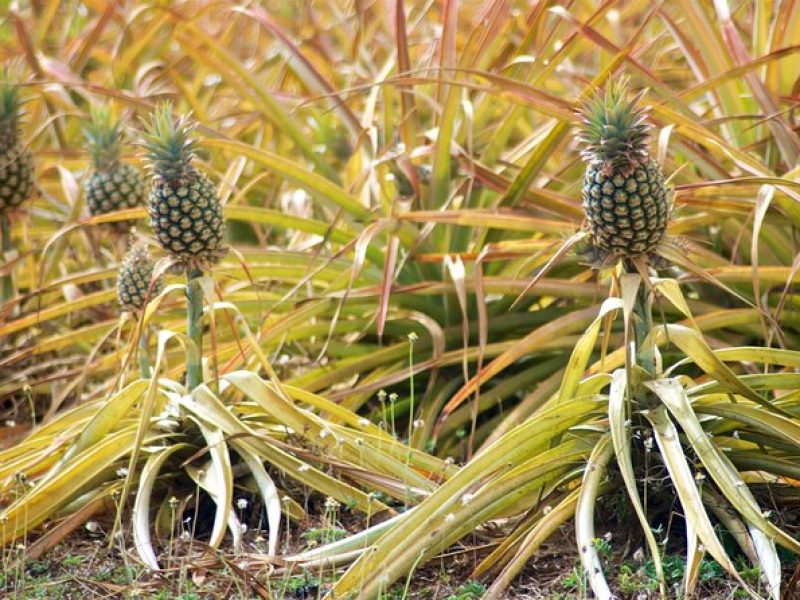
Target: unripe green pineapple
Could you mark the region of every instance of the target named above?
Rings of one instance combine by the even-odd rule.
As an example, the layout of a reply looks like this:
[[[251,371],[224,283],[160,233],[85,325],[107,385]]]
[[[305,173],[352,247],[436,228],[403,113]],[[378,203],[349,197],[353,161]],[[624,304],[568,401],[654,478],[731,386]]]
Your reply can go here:
[[[29,198],[33,189],[34,165],[31,152],[21,144],[19,132],[19,126],[21,102],[18,88],[11,82],[7,69],[0,80],[0,212],[4,212],[18,207]]]
[[[214,185],[207,176],[196,169],[192,163],[197,143],[191,137],[194,126],[184,117],[175,120],[170,104],[163,104],[158,106],[145,135],[153,182],[149,198],[149,212],[153,230],[160,244],[178,263],[189,269],[206,267],[217,262],[226,252],[224,245],[225,225],[221,206]]]
[[[587,163],[583,192],[583,206],[587,219],[592,245],[603,261],[611,257],[626,258],[650,254],[663,238],[671,211],[671,191],[667,186],[662,172],[656,160],[649,155],[649,128],[644,110],[635,106],[637,99],[627,100],[627,80],[611,82],[605,90],[586,103],[582,111],[583,125],[579,138],[584,145],[581,155]]]
[[[157,295],[163,287],[163,277],[160,276],[153,282],[154,265],[150,258],[147,248],[144,244],[138,244],[127,253],[119,269],[117,281],[117,293],[119,302],[123,310],[134,311],[141,310],[149,299]]]
[[[136,167],[120,162],[120,151],[121,137],[120,122],[114,120],[109,107],[93,106],[92,111],[92,119],[84,130],[94,169],[86,184],[86,197],[90,213],[95,216],[143,205],[146,197],[146,185],[141,172]],[[113,223],[115,229],[124,231],[130,227],[130,222]]]

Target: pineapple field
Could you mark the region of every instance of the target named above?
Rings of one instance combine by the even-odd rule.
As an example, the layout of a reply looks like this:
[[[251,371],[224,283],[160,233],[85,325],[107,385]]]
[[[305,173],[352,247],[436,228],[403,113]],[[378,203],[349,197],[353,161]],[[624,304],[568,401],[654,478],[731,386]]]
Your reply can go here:
[[[304,598],[335,599],[674,598],[800,598],[800,243],[800,3],[789,0],[467,0],[163,1],[35,0],[3,4],[0,22],[0,598]]]

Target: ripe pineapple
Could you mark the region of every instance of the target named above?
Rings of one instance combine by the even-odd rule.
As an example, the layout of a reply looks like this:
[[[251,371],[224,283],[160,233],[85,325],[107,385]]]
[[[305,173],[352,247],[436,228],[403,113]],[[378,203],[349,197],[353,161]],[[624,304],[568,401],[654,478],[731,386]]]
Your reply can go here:
[[[149,256],[147,248],[144,244],[138,244],[131,249],[125,257],[120,267],[117,280],[117,293],[119,302],[123,310],[133,311],[140,310],[144,307],[148,299],[158,294],[163,287],[163,276],[151,283],[153,277],[154,265]]]
[[[192,164],[197,142],[190,137],[194,126],[184,117],[175,120],[170,104],[162,104],[157,108],[146,133],[147,152],[153,177],[149,200],[149,211],[152,227],[162,247],[182,266],[190,270],[206,267],[217,262],[226,252],[223,242],[225,227],[222,211],[214,185],[207,176],[197,170]]]
[[[581,155],[587,163],[583,192],[583,205],[594,250],[603,263],[610,258],[626,258],[650,254],[664,235],[671,210],[671,191],[666,185],[663,174],[656,160],[650,156],[648,126],[644,109],[635,107],[637,99],[627,101],[627,80],[615,83],[611,82],[605,90],[586,103],[582,111],[583,125],[579,138],[584,145]]]
[[[34,164],[31,152],[21,144],[19,136],[19,125],[21,101],[19,97],[18,88],[10,82],[7,70],[0,81],[0,212],[4,212],[18,207],[29,198],[33,189]]]
[[[90,213],[95,216],[142,205],[146,196],[146,185],[141,172],[134,166],[120,162],[120,149],[121,139],[120,122],[114,120],[108,107],[92,107],[92,120],[84,129],[88,147],[93,163],[94,170],[86,183],[86,195]],[[125,231],[130,227],[131,222],[118,222],[113,224],[113,229]]]

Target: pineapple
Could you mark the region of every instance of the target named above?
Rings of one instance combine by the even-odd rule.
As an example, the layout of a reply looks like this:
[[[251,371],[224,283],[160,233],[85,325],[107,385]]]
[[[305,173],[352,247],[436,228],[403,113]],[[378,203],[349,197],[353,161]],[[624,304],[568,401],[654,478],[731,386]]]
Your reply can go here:
[[[33,187],[34,166],[31,152],[22,145],[19,135],[19,125],[21,101],[19,97],[18,88],[11,83],[7,69],[0,82],[0,212],[5,212],[17,208],[30,197]]]
[[[617,258],[625,259],[644,255],[648,257],[663,238],[671,211],[671,194],[659,165],[649,152],[649,128],[644,110],[635,106],[638,99],[627,101],[627,80],[611,82],[604,93],[600,92],[582,108],[583,126],[578,139],[585,145],[580,154],[587,164],[583,190],[583,207],[586,215],[592,246],[602,262]]]
[[[149,211],[152,227],[160,244],[176,261],[178,265],[190,271],[205,268],[217,262],[226,252],[223,242],[225,231],[222,209],[214,186],[210,179],[194,167],[192,162],[196,149],[196,142],[191,136],[194,126],[184,117],[175,120],[170,104],[162,104],[157,107],[145,136],[153,182],[149,198]]]
[[[117,294],[119,302],[123,310],[132,311],[142,310],[148,299],[158,294],[163,287],[163,276],[153,280],[154,265],[149,256],[147,248],[144,244],[137,244],[126,254],[119,271],[117,281]]]
[[[120,122],[114,120],[108,107],[92,107],[92,121],[85,127],[84,132],[94,169],[86,184],[86,196],[90,213],[95,216],[143,205],[146,195],[146,185],[141,172],[134,166],[120,162],[120,149],[121,137]],[[132,223],[126,221],[112,224],[115,230],[126,231]]]

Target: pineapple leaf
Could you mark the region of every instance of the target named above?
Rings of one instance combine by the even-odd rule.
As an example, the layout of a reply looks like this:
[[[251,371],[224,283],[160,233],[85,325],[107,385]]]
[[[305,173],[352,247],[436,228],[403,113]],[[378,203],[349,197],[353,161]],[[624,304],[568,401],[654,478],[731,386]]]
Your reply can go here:
[[[84,126],[83,130],[87,144],[87,148],[91,156],[95,169],[102,171],[112,170],[119,162],[121,138],[121,122],[116,119],[111,105],[91,105],[90,112],[91,119]]]
[[[186,114],[177,118],[174,116],[172,104],[168,102],[158,104],[144,133],[144,138],[151,169],[156,176],[168,181],[179,181],[193,170],[191,162],[196,150],[196,141],[191,136],[195,128],[195,124]]]
[[[646,109],[635,106],[643,93],[638,94],[632,101],[627,101],[629,82],[627,76],[615,81],[610,81],[604,90],[599,92],[584,104],[581,111],[583,126],[578,138],[585,146],[580,155],[590,164],[601,163],[610,169],[616,170],[629,171],[649,161],[649,126],[646,122]]]

